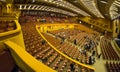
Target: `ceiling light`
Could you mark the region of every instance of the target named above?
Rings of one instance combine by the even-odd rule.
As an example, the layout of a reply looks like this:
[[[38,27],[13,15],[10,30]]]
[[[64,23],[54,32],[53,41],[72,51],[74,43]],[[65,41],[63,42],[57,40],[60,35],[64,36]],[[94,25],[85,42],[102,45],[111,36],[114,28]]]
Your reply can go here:
[[[20,5],[19,7],[20,11],[22,9],[22,5]]]
[[[97,17],[99,17],[104,18],[98,9],[96,5],[96,4],[95,0],[81,0],[81,3],[91,12]]]
[[[69,9],[75,11],[75,12],[84,16],[91,16],[89,14],[84,11],[80,9],[68,2],[64,0],[45,0],[43,1],[49,2],[55,4],[56,4],[56,8],[57,6],[61,6]],[[76,11],[76,9],[77,9],[77,10]]]
[[[49,2],[52,2],[54,0],[49,0]]]
[[[34,3],[35,1],[36,0],[31,1]]]
[[[105,1],[99,1],[102,3],[107,4],[107,2]]]
[[[79,1],[76,0],[72,2],[76,3]]]
[[[36,6],[35,5],[31,8],[34,9]]]
[[[31,5],[29,5],[28,9],[30,9]]]
[[[34,9],[37,9],[41,6],[38,6]]]
[[[23,10],[27,8],[27,9],[31,9],[32,10],[32,9],[43,10],[43,11],[51,11],[51,12],[57,12],[57,13],[66,14],[66,15],[70,15],[70,16],[77,16],[76,14],[63,10],[57,8],[49,7],[48,6],[41,6],[41,5],[23,5],[24,8],[23,8]],[[22,9],[22,5],[19,5],[19,9]],[[27,7],[28,7],[28,8]]]
[[[26,5],[25,4],[24,9],[26,9]]]

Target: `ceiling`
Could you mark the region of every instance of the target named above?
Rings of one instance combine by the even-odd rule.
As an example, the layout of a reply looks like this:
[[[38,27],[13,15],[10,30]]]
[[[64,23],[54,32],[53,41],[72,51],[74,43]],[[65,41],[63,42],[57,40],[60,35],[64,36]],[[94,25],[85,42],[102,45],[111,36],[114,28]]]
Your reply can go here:
[[[21,10],[35,10],[50,11],[64,14],[72,16],[87,16],[101,18],[106,18],[112,20],[119,17],[120,15],[120,0],[14,0],[14,4]]]

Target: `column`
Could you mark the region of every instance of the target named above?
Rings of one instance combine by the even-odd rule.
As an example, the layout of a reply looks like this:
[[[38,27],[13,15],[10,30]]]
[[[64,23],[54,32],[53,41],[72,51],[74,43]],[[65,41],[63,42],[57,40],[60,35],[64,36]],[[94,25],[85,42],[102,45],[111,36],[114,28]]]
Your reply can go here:
[[[116,18],[113,22],[113,36],[114,38],[118,37],[118,36],[120,32],[120,22],[119,17],[117,20]]]

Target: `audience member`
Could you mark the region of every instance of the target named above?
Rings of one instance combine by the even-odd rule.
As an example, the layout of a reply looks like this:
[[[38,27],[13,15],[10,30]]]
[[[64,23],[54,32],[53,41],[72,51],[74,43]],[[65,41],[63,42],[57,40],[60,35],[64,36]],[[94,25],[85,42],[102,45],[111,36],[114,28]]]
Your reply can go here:
[[[45,40],[42,40],[42,45],[44,45],[46,43]]]
[[[77,44],[76,39],[75,38],[74,43],[76,46]]]
[[[70,64],[71,71],[74,71],[75,69],[75,68],[73,63]]]
[[[101,56],[101,52],[98,56],[99,59]]]
[[[95,54],[95,50],[92,52],[92,56],[96,55]]]
[[[90,56],[89,59],[89,63],[90,65],[95,63],[95,59],[94,56]]]

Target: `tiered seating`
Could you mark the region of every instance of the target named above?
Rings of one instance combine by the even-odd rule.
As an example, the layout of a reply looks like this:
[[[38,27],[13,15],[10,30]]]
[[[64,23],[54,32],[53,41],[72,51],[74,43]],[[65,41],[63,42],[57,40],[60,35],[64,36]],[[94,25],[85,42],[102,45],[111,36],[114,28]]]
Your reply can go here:
[[[21,12],[21,15],[19,19],[21,19],[18,21],[23,22],[37,22],[35,21],[42,23],[74,23],[77,21],[75,19],[61,15],[56,15],[56,12],[55,14],[51,14],[47,12],[33,12],[29,11],[31,12]],[[27,14],[33,14],[35,15],[31,15],[31,16]],[[37,15],[36,16],[36,14],[37,14]],[[38,14],[39,14],[39,15],[38,16]]]
[[[16,25],[15,25],[14,21],[0,21],[0,33],[9,31],[14,30],[16,29]]]
[[[106,62],[107,71],[110,72],[120,72],[120,62],[108,62],[110,63]]]
[[[52,48],[47,44],[48,43],[44,41],[40,36],[35,29],[35,25],[33,24],[28,24],[30,25],[26,24],[22,24],[22,29],[25,43],[26,49],[28,52],[38,60],[48,66],[55,70],[57,70],[59,72],[69,72],[73,71],[78,72],[94,72],[93,70],[83,67],[73,62],[62,56],[58,53]],[[72,63],[73,65],[72,67],[70,66]]]
[[[70,57],[83,63],[88,63],[89,61],[88,62],[89,58],[88,60],[88,55],[85,56],[85,55],[80,52],[79,52],[78,48],[77,48],[73,45],[67,42],[63,42],[61,39],[55,38],[47,34],[43,33],[42,33],[47,40],[59,50]]]
[[[75,23],[75,20],[71,19],[72,18],[61,17],[49,16],[42,16],[42,19],[40,20],[44,19],[46,21],[44,22],[51,23]],[[42,21],[41,20],[41,22],[42,22]]]
[[[84,32],[82,32],[78,34],[70,37],[70,39],[68,39],[68,41],[73,42],[75,41],[73,40],[76,40],[76,44],[81,47],[81,45],[82,47],[85,42],[86,42],[86,38],[87,34]]]
[[[63,30],[57,30],[48,32],[56,36],[60,36],[65,38],[69,38],[70,36],[77,35],[77,33],[78,33],[82,32],[80,30],[72,29],[63,29],[65,30],[61,29]]]
[[[100,44],[103,57],[103,59],[112,60],[119,60],[120,58],[119,57],[111,45],[110,40],[106,39],[108,38],[103,37],[101,40]]]
[[[63,30],[58,30],[48,32],[56,36],[57,37],[63,38],[67,40],[69,42],[73,43],[73,45],[75,40],[76,40],[76,44],[74,44],[80,47],[78,48],[83,48],[84,49],[85,42],[86,43],[88,43],[89,45],[90,42],[91,41],[93,45],[91,45],[90,43],[90,45],[94,47],[92,48],[91,46],[91,49],[96,51],[96,55],[98,55],[97,48],[95,47],[97,47],[100,36],[98,33],[88,33],[84,31],[82,31],[75,29],[67,29]]]

